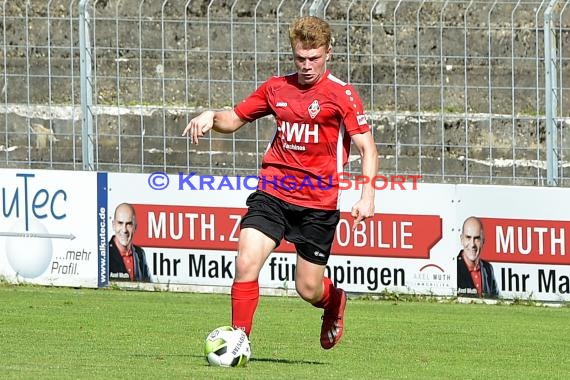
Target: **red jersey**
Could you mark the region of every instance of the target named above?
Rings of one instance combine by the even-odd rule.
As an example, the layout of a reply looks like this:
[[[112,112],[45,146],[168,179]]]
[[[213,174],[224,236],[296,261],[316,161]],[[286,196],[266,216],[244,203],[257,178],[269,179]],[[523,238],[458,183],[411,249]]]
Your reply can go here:
[[[352,86],[335,77],[327,70],[320,81],[312,85],[299,85],[296,73],[289,75],[270,78],[234,109],[240,119],[249,122],[267,115],[275,115],[277,130],[267,149],[262,162],[259,178],[258,189],[292,204],[310,208],[333,210],[339,209],[339,176],[347,162],[351,143],[350,136],[370,131],[360,98]]]

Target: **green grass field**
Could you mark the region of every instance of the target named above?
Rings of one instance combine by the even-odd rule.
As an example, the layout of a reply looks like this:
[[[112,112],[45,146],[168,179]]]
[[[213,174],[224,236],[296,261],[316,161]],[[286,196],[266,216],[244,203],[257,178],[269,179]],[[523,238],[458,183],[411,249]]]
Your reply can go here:
[[[450,379],[562,379],[570,377],[570,309],[517,305],[494,305],[427,302],[378,301],[350,298],[347,307],[345,336],[338,346],[329,351],[322,350],[319,344],[320,312],[296,297],[278,297],[262,296],[252,332],[252,359],[245,368],[216,368],[208,366],[203,354],[204,337],[215,327],[228,324],[230,319],[230,300],[228,295],[132,291],[112,289],[78,289],[4,285],[0,285],[0,337],[1,341],[0,376],[4,379],[110,379],[116,378],[167,379]]]

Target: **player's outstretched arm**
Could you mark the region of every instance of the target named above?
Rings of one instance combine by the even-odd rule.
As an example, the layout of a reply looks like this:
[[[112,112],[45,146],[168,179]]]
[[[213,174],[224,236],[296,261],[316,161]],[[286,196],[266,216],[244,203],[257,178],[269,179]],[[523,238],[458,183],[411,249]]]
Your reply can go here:
[[[205,111],[191,120],[184,130],[181,136],[188,136],[191,140],[192,143],[197,145],[199,138],[204,136],[211,129],[221,133],[233,133],[246,123],[239,118],[233,109],[227,109],[229,110],[215,111],[211,110]]]

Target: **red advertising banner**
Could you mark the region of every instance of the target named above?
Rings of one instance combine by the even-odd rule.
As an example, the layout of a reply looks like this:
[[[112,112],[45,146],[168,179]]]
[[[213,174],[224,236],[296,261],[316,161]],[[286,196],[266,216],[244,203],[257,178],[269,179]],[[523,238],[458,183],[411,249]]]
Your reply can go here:
[[[404,258],[430,258],[430,250],[442,237],[442,221],[439,215],[382,214],[377,214],[361,223],[352,231],[353,219],[349,212],[342,212],[332,249],[332,253],[347,255]]]
[[[482,251],[482,258],[492,262],[503,262],[533,264],[570,265],[570,247],[566,238],[570,229],[570,221],[539,220],[492,218],[482,218],[485,242]]]
[[[153,247],[222,250],[236,250],[239,234],[239,223],[246,210],[245,208],[181,206],[142,204],[135,204],[138,227],[135,243],[144,247]],[[360,256],[369,256],[403,258],[430,258],[430,249],[442,238],[442,219],[437,215],[378,214],[362,223],[352,230],[353,219],[348,212],[342,212],[332,249],[333,254]],[[294,252],[294,245],[284,242],[276,249],[276,252]]]

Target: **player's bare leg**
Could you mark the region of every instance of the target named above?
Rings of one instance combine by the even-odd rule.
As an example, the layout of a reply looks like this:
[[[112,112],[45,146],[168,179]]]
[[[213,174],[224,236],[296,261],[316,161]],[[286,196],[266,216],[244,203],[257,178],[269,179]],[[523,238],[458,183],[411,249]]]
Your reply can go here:
[[[325,349],[330,349],[340,341],[344,331],[344,312],[347,298],[345,292],[341,289],[335,287],[330,279],[324,276],[325,266],[312,263],[297,255],[296,276],[296,289],[298,293],[302,298],[316,307],[324,309],[322,319],[321,334],[320,338],[321,346]]]

